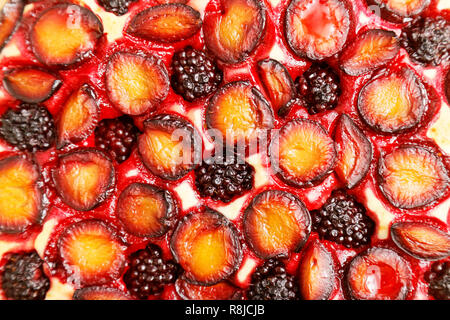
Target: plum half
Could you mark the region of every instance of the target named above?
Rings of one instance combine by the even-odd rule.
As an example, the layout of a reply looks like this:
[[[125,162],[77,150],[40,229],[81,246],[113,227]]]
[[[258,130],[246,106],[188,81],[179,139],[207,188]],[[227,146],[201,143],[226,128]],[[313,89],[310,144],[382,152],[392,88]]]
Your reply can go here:
[[[0,233],[20,233],[30,226],[41,222],[45,211],[45,203],[41,188],[40,176],[39,169],[30,161],[19,156],[11,156],[0,160]]]
[[[378,171],[379,177],[379,186],[383,194],[390,203],[397,208],[406,209],[412,209],[426,206],[437,200],[447,192],[450,180],[447,170],[442,159],[434,152],[418,145],[402,145],[380,159]]]
[[[1,2],[0,7],[0,51],[6,45],[17,27],[22,16],[25,5],[25,0],[7,0]]]
[[[266,22],[266,16],[265,7],[262,1],[254,0],[220,0],[222,12],[218,14],[212,14],[206,17],[204,22],[203,29],[206,47],[219,59],[224,62],[233,64],[244,61],[248,56],[256,47],[262,38]]]
[[[399,23],[409,21],[419,14],[430,4],[431,0],[366,0],[367,4],[371,6],[376,6],[376,8],[381,17],[389,21]]]
[[[336,165],[337,155],[335,144],[324,128],[318,123],[314,121],[305,119],[294,119],[283,126],[273,139],[270,146],[270,155],[272,168],[282,180],[289,184],[299,187],[310,187],[321,182],[332,172]]]
[[[242,248],[239,238],[238,232],[231,221],[219,213],[211,209],[207,208],[199,213],[191,213],[187,215],[181,220],[172,236],[170,243],[172,254],[185,271],[184,276],[187,281],[193,284],[200,285],[214,285],[230,277],[240,266],[242,259]]]
[[[290,47],[295,54],[301,57],[313,60],[321,60],[332,56],[341,51],[345,44],[351,27],[351,20],[350,13],[345,3],[339,0],[331,0],[327,1],[319,0],[292,0],[287,8],[285,18],[285,33],[287,41]]]
[[[261,258],[266,259],[281,256],[286,256],[290,253],[299,251],[308,239],[311,229],[311,218],[309,212],[303,202],[291,193],[278,190],[267,190],[257,195],[245,210],[243,220],[243,231],[247,242],[252,250]]]
[[[223,281],[213,285],[209,286],[195,285],[181,279],[177,279],[175,286],[177,294],[184,300],[238,300],[241,296],[240,290],[236,287],[227,281]]]
[[[351,298],[357,300],[404,300],[412,288],[411,283],[412,274],[409,264],[399,255],[394,251],[390,249],[378,247],[373,247],[353,258],[351,262],[349,263],[345,277],[345,283],[347,291]]]
[[[350,117],[343,113],[338,120],[334,133],[334,138],[338,152],[338,160],[335,171],[341,181],[345,183],[347,188],[354,188],[366,175],[369,169],[373,156],[373,148],[372,144],[359,128],[356,125]]]
[[[422,82],[411,69],[404,67],[401,70],[392,72],[383,71],[382,73],[371,80],[363,87],[359,95],[357,108],[362,120],[371,128],[377,132],[384,134],[399,134],[414,128],[420,123],[428,107],[428,99],[426,90]]]

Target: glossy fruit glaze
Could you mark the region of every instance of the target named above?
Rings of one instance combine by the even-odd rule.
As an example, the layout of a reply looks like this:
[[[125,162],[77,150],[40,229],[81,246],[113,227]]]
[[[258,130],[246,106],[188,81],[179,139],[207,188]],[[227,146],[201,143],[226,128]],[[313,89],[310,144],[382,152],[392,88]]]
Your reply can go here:
[[[49,209],[42,225],[35,226],[18,235],[0,235],[0,243],[14,251],[26,250],[35,246],[48,265],[47,270],[53,282],[65,283],[67,280],[58,258],[56,242],[64,228],[74,222],[90,218],[105,220],[117,228],[120,239],[127,245],[127,255],[148,244],[149,239],[136,237],[126,232],[116,219],[115,212],[118,195],[130,184],[136,182],[149,183],[173,191],[181,207],[181,217],[205,204],[223,213],[241,230],[243,210],[255,195],[266,189],[285,190],[297,195],[305,204],[310,211],[320,208],[333,191],[341,186],[337,176],[333,173],[317,186],[303,189],[288,186],[269,171],[268,157],[262,154],[249,156],[248,161],[257,168],[255,187],[242,197],[227,205],[202,198],[195,192],[193,171],[180,180],[169,182],[153,176],[144,166],[136,149],[128,159],[119,165],[115,163],[116,185],[112,194],[96,208],[87,212],[80,212],[64,204],[57,195],[49,171],[54,167],[57,155],[79,147],[95,147],[94,134],[81,142],[58,151],[54,148],[34,154],[35,161],[41,168],[49,205]],[[360,89],[370,79],[371,73],[353,78],[340,71],[342,93],[337,108],[331,111],[310,116],[304,107],[295,104],[285,119],[275,116],[275,128],[279,128],[291,119],[306,118],[315,120],[332,133],[338,114],[346,113],[354,119],[374,146],[374,157],[367,175],[356,187],[348,191],[367,207],[368,213],[377,224],[376,232],[372,238],[371,246],[380,246],[393,249],[409,262],[413,275],[413,289],[408,294],[407,299],[433,299],[427,292],[427,284],[422,277],[432,263],[415,259],[403,253],[388,236],[391,223],[407,220],[426,221],[443,230],[448,230],[450,221],[449,208],[449,192],[425,209],[402,210],[394,207],[384,198],[377,186],[376,169],[381,154],[389,152],[403,143],[413,142],[428,146],[438,151],[449,166],[448,147],[444,151],[430,136],[438,136],[432,127],[446,109],[443,84],[446,72],[444,65],[427,69],[410,61],[406,52],[402,49],[388,67],[392,72],[407,64],[419,75],[425,84],[430,100],[428,111],[419,126],[407,133],[396,135],[380,135],[373,132],[360,120],[355,106]],[[135,38],[126,34],[117,38],[115,32],[102,36],[91,58],[70,68],[53,70],[62,78],[61,88],[43,104],[55,116],[73,89],[87,82],[94,88],[101,111],[99,120],[122,115],[110,103],[106,93],[104,78],[106,63],[112,54],[123,49],[155,53],[160,57],[169,71],[172,54],[188,45],[200,50],[205,46],[201,32],[186,40],[164,45]],[[245,61],[236,65],[219,64],[224,73],[223,84],[239,80],[247,80],[264,92],[263,87],[257,74],[257,62],[270,57],[281,61],[294,79],[308,69],[310,62],[293,55],[284,37],[284,16],[289,0],[265,1],[267,18],[265,32],[261,42]],[[33,19],[43,10],[52,5],[51,0],[33,3],[26,11],[21,24],[11,40],[17,47],[21,55],[3,56],[0,65],[4,69],[20,65],[39,65],[31,50],[27,39]],[[168,95],[152,114],[165,113],[175,113],[190,120],[200,132],[204,133],[204,112],[207,98],[190,103],[184,100],[171,89]],[[355,35],[366,29],[379,27],[399,33],[402,25],[388,22],[371,13],[364,0],[349,1],[353,14],[347,43],[351,42]],[[337,273],[331,299],[345,299],[343,288],[343,276],[345,267],[352,257],[365,249],[348,249],[329,241],[320,241],[332,254]],[[249,286],[251,272],[262,261],[244,245],[244,255],[242,265],[230,280],[238,287],[245,289]],[[129,15],[121,17],[117,27],[110,28],[112,20],[108,22],[109,30],[121,27],[125,20],[125,28],[132,17],[146,7],[158,4],[153,0],[142,0],[131,4]],[[212,13],[219,11],[219,0],[194,0],[187,3],[204,14],[203,21]],[[302,252],[289,255],[285,260],[289,272],[295,275]],[[443,15],[450,20],[450,12],[437,10],[438,1],[433,1],[422,15],[431,16]],[[170,258],[169,235],[150,240],[162,247],[165,257]],[[180,299],[173,285],[169,285],[157,299]],[[10,106],[19,103],[11,97],[4,93],[0,106],[0,115]],[[5,143],[1,142],[1,158],[17,152]],[[142,122],[151,115],[134,116],[135,123],[142,131]],[[212,150],[212,142],[202,133],[204,150]],[[123,280],[119,279],[109,285],[126,291]],[[90,0],[87,4],[94,12],[103,10]],[[338,71],[338,58],[332,57],[327,60]],[[307,242],[313,242],[319,236],[313,231]],[[54,298],[64,298],[55,288]],[[439,126],[440,131],[446,128],[445,136],[449,134],[448,126]],[[448,117],[439,120],[448,123]]]

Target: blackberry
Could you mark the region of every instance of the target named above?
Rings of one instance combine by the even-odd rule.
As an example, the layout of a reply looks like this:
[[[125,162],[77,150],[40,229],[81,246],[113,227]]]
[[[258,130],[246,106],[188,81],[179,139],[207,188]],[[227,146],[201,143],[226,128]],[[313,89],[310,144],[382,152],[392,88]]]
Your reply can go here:
[[[124,275],[124,281],[129,292],[134,296],[140,299],[146,299],[151,295],[155,295],[160,294],[163,290],[165,285],[175,282],[179,272],[179,267],[174,261],[164,261],[160,247],[154,244],[148,244],[146,248],[134,252],[130,257],[130,267]]]
[[[358,247],[369,244],[372,235],[374,231],[374,223],[366,214],[366,210],[363,205],[359,203],[351,196],[339,190],[334,192],[321,209],[313,212],[313,230],[317,232],[321,238],[333,241],[346,247],[358,248]]]
[[[98,0],[99,5],[105,9],[106,11],[111,12],[117,15],[123,15],[127,13],[129,9],[129,5],[133,2],[138,1],[136,0]]]
[[[258,267],[252,275],[250,287],[247,292],[247,298],[250,300],[298,300],[299,295],[298,290],[294,276],[287,274],[285,266],[280,260],[270,259],[265,262],[262,266]]]
[[[54,121],[52,116],[45,107],[35,104],[21,104],[18,109],[10,109],[0,117],[0,137],[20,150],[33,152],[45,150],[49,149],[55,141],[55,128]]]
[[[31,252],[25,253],[14,253],[9,256],[3,268],[1,279],[1,284],[4,295],[9,299],[20,300],[43,300],[50,287],[50,280],[45,274],[43,268],[43,261],[35,251]]]
[[[442,63],[450,60],[450,22],[441,17],[435,19],[431,18],[419,18],[404,29],[401,38],[402,45],[407,51],[412,59],[419,63],[426,65],[432,65],[436,66]]]
[[[254,168],[246,162],[237,157],[234,153],[233,156],[218,156],[212,157],[203,161],[202,164],[195,169],[195,184],[202,198],[203,197],[209,197],[216,201],[218,200],[227,203],[231,201],[233,197],[243,194],[244,192],[252,189],[254,178]]]
[[[431,269],[426,273],[424,278],[429,284],[429,292],[435,299],[442,300],[450,300],[450,261],[439,261],[432,264]]]
[[[122,117],[111,119],[105,119],[101,121],[95,130],[95,143],[98,148],[108,153],[119,163],[121,163],[129,157],[136,142],[139,131],[133,122],[132,118],[128,116],[120,116]]]
[[[181,51],[175,53],[172,60],[172,64],[173,74],[171,78],[171,84],[173,88],[178,94],[182,95],[185,100],[190,101],[204,97],[215,91],[222,80],[223,75],[221,70],[216,65],[214,61],[203,52],[188,46]]]
[[[340,83],[340,79],[337,73],[329,66],[323,63],[313,63],[309,69],[301,76],[296,79],[297,90],[301,99],[308,110],[309,114],[314,114],[333,109],[337,106],[339,97],[341,94]]]

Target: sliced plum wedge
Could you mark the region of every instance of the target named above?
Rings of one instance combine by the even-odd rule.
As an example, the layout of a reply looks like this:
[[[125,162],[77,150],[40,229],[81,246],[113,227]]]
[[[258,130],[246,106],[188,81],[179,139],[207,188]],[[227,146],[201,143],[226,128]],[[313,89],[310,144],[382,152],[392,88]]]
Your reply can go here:
[[[440,156],[428,149],[418,145],[403,145],[387,154],[380,160],[378,172],[379,174],[379,186],[382,192],[387,199],[393,206],[404,209],[412,209],[426,206],[437,200],[447,192],[450,181],[448,172]]]
[[[335,170],[340,180],[346,184],[346,187],[350,189],[354,187],[364,178],[368,171],[373,157],[373,145],[348,115],[342,114],[337,123],[334,133],[334,140],[335,140],[338,152],[338,162]]]
[[[25,4],[25,0],[7,0],[1,2],[0,7],[0,51],[7,44],[10,38],[14,32],[22,16]]]
[[[273,168],[277,175],[287,183],[300,187],[309,187],[321,182],[324,179],[332,172],[336,164],[337,155],[334,141],[330,137],[324,128],[318,123],[314,121],[305,119],[294,119],[283,126],[271,142],[270,149],[270,155]]]
[[[116,213],[119,220],[128,232],[139,237],[157,237],[162,235],[173,225],[174,219],[178,212],[178,207],[173,197],[169,191],[148,184],[138,183],[132,183],[122,191],[118,199]]]
[[[343,50],[340,56],[340,67],[343,71],[352,76],[357,76],[361,75],[385,65],[396,56],[400,49],[400,44],[394,32],[380,29],[370,29],[361,34]]]
[[[160,42],[166,42],[171,43],[189,38],[196,34],[200,29],[202,25],[202,21],[199,12],[187,5],[178,3],[172,4],[163,4],[148,8],[142,11],[132,18],[126,32],[134,36],[153,41]]]
[[[140,115],[148,111],[155,109],[157,105],[165,99],[169,91],[169,77],[166,68],[158,57],[151,55],[145,55],[128,52],[120,51],[111,56],[106,68],[106,85],[108,97],[115,106],[121,111],[126,114],[133,115]]]
[[[209,15],[205,19],[203,29],[206,47],[219,59],[226,63],[234,64],[244,61],[248,56],[257,46],[262,38],[266,22],[266,14],[264,5],[262,1],[252,0],[220,0],[222,13]]]
[[[48,99],[60,86],[62,82],[57,76],[40,68],[34,67],[20,67],[12,69],[6,71],[4,75],[3,82],[4,87],[10,95],[22,101],[29,103],[39,103]]]
[[[40,176],[38,168],[30,161],[19,156],[11,156],[0,160],[0,233],[21,233],[28,227],[34,224],[40,223],[44,212],[44,200],[40,185]]]
[[[402,133],[415,127],[419,124],[427,109],[428,103],[427,93],[422,82],[411,69],[404,67],[401,70],[392,72],[385,71],[368,82],[362,89],[359,95],[358,102],[358,111],[363,121],[370,127],[377,132],[387,134],[395,134]]]
[[[114,288],[102,286],[93,286],[89,287],[86,287],[75,291],[73,296],[73,300],[132,300],[132,298],[121,290]]]
[[[185,271],[184,277],[188,282],[198,285],[211,285],[216,284],[226,279],[234,273],[240,266],[242,259],[242,250],[239,238],[238,232],[234,226],[226,217],[211,209],[207,208],[200,213],[191,213],[185,216],[179,223],[171,239],[170,246],[173,254],[177,262],[182,266]]]
[[[96,100],[95,94],[92,88],[88,84],[84,84],[79,88],[72,92],[62,107],[56,120],[57,134],[57,148],[61,148],[70,143],[78,143],[92,134],[98,122],[99,110]]]
[[[329,299],[334,287],[336,274],[334,267],[334,262],[331,253],[317,240],[310,243],[303,252],[298,271],[299,287],[302,298],[306,300],[325,300]]]
[[[229,143],[234,144],[243,143],[247,144],[253,141],[273,127],[273,112],[268,102],[258,90],[247,81],[236,81],[228,84],[220,88],[210,100],[206,110],[206,122],[208,129],[214,129],[219,131],[223,139],[223,143]]]
[[[149,119],[144,122],[144,133],[139,136],[138,141],[138,150],[144,164],[151,173],[164,179],[171,180],[178,180],[194,169],[197,164],[201,162],[202,148],[202,143],[200,135],[190,122],[176,115],[162,114]]]
[[[223,281],[211,286],[205,286],[192,284],[188,282],[181,279],[178,279],[175,284],[176,292],[182,299],[187,300],[236,300],[241,297],[241,293],[239,289],[227,281]]]
[[[376,5],[378,10],[381,10],[380,13],[383,18],[388,20],[392,22],[403,22],[411,20],[414,17],[418,15],[430,4],[431,0],[365,0],[370,5]]]
[[[59,237],[57,245],[62,264],[67,274],[69,281],[78,284],[89,285],[106,283],[116,279],[120,276],[125,264],[125,247],[118,238],[114,229],[104,221],[92,219],[73,223],[66,228]]]
[[[400,222],[392,224],[391,228],[391,236],[396,245],[401,249],[412,256],[418,259],[431,260],[439,260],[447,258],[450,254],[450,236],[448,232],[445,232],[429,224],[417,222]]]
[[[106,199],[115,182],[115,171],[111,160],[101,152],[96,149],[86,149],[74,150],[59,156],[58,163],[52,173],[53,179],[57,193],[66,204],[75,209],[81,211],[89,211],[97,206]]]
[[[287,69],[278,61],[270,59],[258,61],[258,73],[266,91],[269,96],[275,111],[276,112],[286,107],[296,96],[296,90],[295,85]]]
[[[321,60],[332,56],[342,50],[346,42],[351,26],[351,20],[350,13],[343,1],[337,0],[324,1],[322,0],[292,0],[287,8],[285,18],[285,33],[287,41],[290,47],[297,56],[314,60]]]
[[[44,64],[62,66],[70,65],[81,61],[91,56],[99,39],[103,33],[103,27],[99,19],[93,12],[86,8],[78,5],[66,3],[61,3],[50,7],[39,15],[32,27],[29,39],[32,50],[37,59]]]
[[[243,231],[247,242],[251,248],[260,258],[267,259],[279,256],[286,256],[290,253],[299,251],[307,240],[311,230],[311,218],[309,213],[302,201],[290,193],[278,190],[268,190],[257,195],[246,209],[244,213],[243,222]]]
[[[346,289],[351,298],[357,300],[404,300],[407,296],[412,287],[411,282],[412,274],[408,263],[399,255],[394,251],[390,249],[378,247],[374,247],[354,257],[348,266],[345,278]]]

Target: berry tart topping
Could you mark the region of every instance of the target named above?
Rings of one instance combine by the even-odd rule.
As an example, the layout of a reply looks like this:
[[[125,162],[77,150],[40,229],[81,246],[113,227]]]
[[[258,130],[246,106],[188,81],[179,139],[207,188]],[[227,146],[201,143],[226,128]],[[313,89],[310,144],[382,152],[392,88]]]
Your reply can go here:
[[[9,233],[14,234],[22,232],[30,226],[34,224],[40,223],[45,215],[45,209],[44,196],[41,189],[40,172],[36,165],[27,159],[17,156],[11,156],[0,160],[0,233]]]
[[[16,300],[44,300],[46,295],[50,287],[50,281],[44,272],[44,262],[34,250],[33,252],[8,254],[6,264],[2,267],[1,278],[1,289],[6,298]]]
[[[198,132],[190,122],[176,115],[165,114],[161,114],[149,119],[144,122],[144,133],[139,136],[138,141],[138,150],[144,164],[152,174],[163,179],[174,181],[180,179],[194,169],[201,158],[202,148],[202,143],[201,138]]]
[[[239,235],[233,223],[221,214],[209,208],[205,208],[199,213],[190,213],[181,219],[172,237],[170,245],[172,254],[185,271],[184,277],[188,282],[199,285],[211,285],[216,284],[230,277],[240,266],[242,259],[242,247],[239,239]]]
[[[73,295],[73,300],[132,300],[130,296],[119,289],[101,286],[92,286],[76,290]]]
[[[205,44],[208,49],[221,61],[232,64],[243,62],[255,49],[263,36],[266,24],[266,9],[262,1],[252,0],[220,0],[222,12],[210,15],[205,19],[203,28]]]
[[[137,251],[131,254],[129,258],[129,267],[124,276],[124,282],[131,295],[132,295],[140,299],[147,299],[152,295],[159,295],[164,289],[165,285],[174,283],[178,276],[179,272],[179,266],[173,261],[167,261],[163,259],[161,248],[155,244],[149,243],[146,248]]]
[[[117,15],[123,15],[127,13],[129,9],[129,7],[132,3],[138,1],[136,0],[97,0],[98,4],[106,10],[106,11],[111,12]]]
[[[345,282],[348,295],[353,299],[358,300],[404,300],[408,295],[412,288],[411,284],[412,276],[411,270],[409,264],[399,255],[394,250],[377,247],[373,247],[353,258],[348,266],[345,278]]]
[[[299,290],[301,298],[305,300],[326,300],[330,298],[334,288],[336,273],[334,267],[334,262],[331,253],[317,240],[308,245],[303,252],[298,271],[299,285]]]
[[[137,127],[135,126],[132,118],[125,115],[118,118],[110,119],[105,119],[100,122],[95,130],[95,143],[98,148],[111,156],[116,161],[120,163],[124,162],[130,155],[137,142],[137,138],[139,131]]]
[[[195,185],[201,196],[202,197],[209,197],[216,201],[221,201],[226,203],[230,202],[234,198],[242,195],[253,188],[255,170],[252,166],[235,154],[231,156],[225,155],[216,155],[203,161],[202,164],[195,169]]]
[[[118,199],[116,211],[117,217],[127,231],[132,234],[139,237],[157,237],[161,236],[165,233],[174,225],[175,219],[178,213],[178,207],[171,192],[148,184],[138,183],[132,183],[122,191]]]
[[[313,60],[321,60],[332,56],[339,52],[345,45],[351,26],[351,18],[350,13],[346,5],[343,1],[339,0],[321,1],[323,0],[292,0],[287,8],[285,18],[285,36],[290,47],[296,55]]]
[[[0,9],[0,15],[1,19],[0,30],[0,51],[8,43],[12,35],[17,28],[20,20],[21,20],[26,1],[22,0],[9,0],[2,2]]]
[[[44,64],[52,66],[66,66],[74,64],[87,59],[92,55],[103,32],[103,27],[100,20],[93,12],[86,8],[78,5],[66,3],[53,5],[39,15],[32,27],[29,37],[30,44],[33,52],[37,59]]]
[[[340,79],[338,75],[331,67],[324,63],[313,63],[311,66],[303,75],[296,79],[297,90],[299,97],[302,101],[310,114],[315,114],[334,109],[337,105],[341,94]]]
[[[396,245],[401,249],[412,256],[418,259],[433,260],[439,260],[450,256],[450,235],[446,232],[442,231],[434,226],[428,224],[417,222],[400,222],[392,224],[391,228],[391,236]]]
[[[413,209],[423,207],[429,205],[440,198],[448,191],[448,187],[450,183],[450,178],[443,160],[440,155],[429,149],[418,145],[402,145],[380,159],[378,171],[379,179],[379,186],[383,194],[390,203],[395,207],[405,209]]]
[[[263,265],[256,268],[255,272],[251,275],[251,283],[247,293],[247,298],[250,300],[299,300],[298,286],[294,276],[288,274],[284,265],[280,260],[270,259],[265,261]]]
[[[396,134],[403,133],[418,126],[422,119],[428,107],[428,97],[423,83],[411,69],[404,67],[397,71],[384,70],[377,76],[371,79],[362,89],[359,94],[357,109],[364,123],[377,132],[384,134]]]
[[[162,4],[145,9],[135,16],[134,16],[125,32],[137,37],[157,42],[170,43],[190,38],[200,30],[202,23],[200,13],[189,6],[184,4],[175,3],[173,4]]]
[[[55,138],[55,124],[52,116],[45,107],[35,104],[22,104],[16,109],[9,109],[0,117],[0,137],[10,144],[17,147],[20,150],[32,152],[47,150],[54,144]]]
[[[442,17],[434,18],[423,17],[414,21],[407,27],[402,30],[402,45],[408,52],[410,56],[415,62],[426,65],[437,66],[450,60],[450,21]]]
[[[125,247],[121,242],[112,226],[101,220],[92,219],[73,223],[66,228],[59,237],[57,245],[62,265],[66,272],[69,281],[77,286],[84,285],[104,284],[112,281],[118,278],[122,273],[125,263]]]
[[[435,299],[440,300],[450,300],[450,261],[439,261],[434,263],[433,263],[430,270],[426,272],[424,278],[429,284],[429,292]]]
[[[349,195],[344,191],[339,190],[333,192],[331,196],[320,210],[314,212],[312,218],[314,231],[318,232],[321,238],[335,242],[349,248],[357,248],[369,244],[372,235],[374,231],[374,222],[366,214],[366,210],[363,205],[357,202],[354,197]]]
[[[101,204],[108,196],[115,183],[115,171],[112,161],[101,152],[95,149],[79,149],[59,156],[59,160],[57,166],[52,170],[52,175],[56,191],[64,203],[77,210],[84,211],[89,211]]]
[[[335,139],[338,155],[338,160],[335,171],[340,179],[345,185],[349,189],[353,188],[365,177],[369,170],[373,157],[373,147],[371,142],[357,126],[351,118],[345,114],[342,114],[338,120],[334,132],[334,141]]]
[[[20,67],[14,68],[5,71],[3,81],[3,86],[10,95],[26,103],[39,103],[44,101],[51,97],[56,90],[61,86],[62,82],[57,76],[42,69],[37,67]]]
[[[297,252],[303,247],[309,236],[311,228],[311,219],[308,210],[301,200],[292,194],[283,191],[275,190],[269,190],[261,193],[256,196],[245,210],[243,220],[243,231],[247,242],[253,251],[261,258],[266,259],[281,256],[286,256],[293,252]]]
[[[175,53],[172,59],[172,66],[173,74],[171,78],[171,84],[174,90],[183,97],[186,101],[192,101],[196,99],[205,97],[217,90],[218,86],[221,82],[223,77],[222,71],[217,66],[214,61],[203,52],[189,46]]]
[[[98,107],[95,94],[91,86],[87,84],[82,84],[77,90],[73,91],[63,105],[56,119],[57,137],[57,148],[60,149],[70,143],[77,143],[90,136],[96,127],[99,115],[99,107]]]
[[[299,187],[310,187],[323,181],[333,170],[336,164],[337,155],[334,141],[330,137],[324,128],[318,123],[314,121],[305,119],[294,119],[283,126],[272,141],[270,147],[270,153],[272,165],[274,169],[280,178],[287,183]]]

